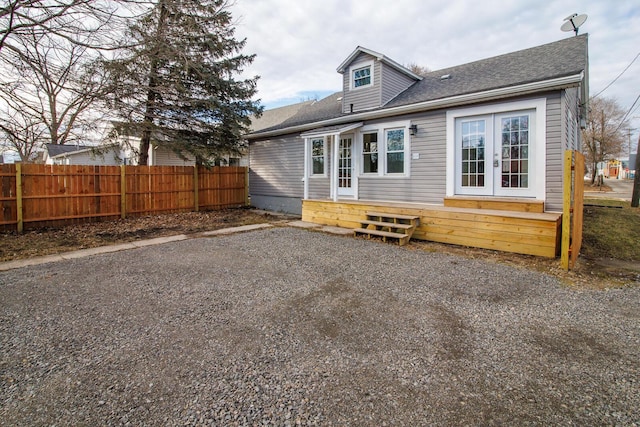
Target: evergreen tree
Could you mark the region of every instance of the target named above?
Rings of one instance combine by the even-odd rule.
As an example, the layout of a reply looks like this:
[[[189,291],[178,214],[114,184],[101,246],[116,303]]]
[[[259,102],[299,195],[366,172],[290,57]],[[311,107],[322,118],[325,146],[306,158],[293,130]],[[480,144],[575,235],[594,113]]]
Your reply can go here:
[[[260,114],[262,110],[258,101],[250,100],[256,92],[257,77],[238,81],[236,77],[256,56],[241,54],[247,40],[234,40],[235,29],[232,25],[232,18],[225,0],[158,0],[149,12],[135,21],[129,28],[127,44],[135,46],[127,49],[122,57],[106,63],[113,84],[110,102],[120,121],[119,134],[141,136],[138,164],[147,164],[149,144],[168,146],[181,156],[192,154],[201,165],[225,155],[237,155],[242,147],[242,135],[248,131],[252,114]]]

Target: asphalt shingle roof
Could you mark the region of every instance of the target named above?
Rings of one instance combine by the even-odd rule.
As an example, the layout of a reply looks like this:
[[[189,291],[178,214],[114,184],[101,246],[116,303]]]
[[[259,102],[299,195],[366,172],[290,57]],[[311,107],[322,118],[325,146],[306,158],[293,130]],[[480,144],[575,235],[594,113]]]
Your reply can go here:
[[[79,145],[79,146],[75,145],[53,144],[46,144],[46,148],[48,152],[50,157],[53,157],[62,154],[83,150],[89,147]]]
[[[523,85],[528,83],[539,82],[579,74],[588,69],[588,58],[587,49],[588,35],[584,34],[576,37],[571,37],[543,45],[465,64],[434,71],[429,73],[385,105],[376,110],[380,110],[486,91]],[[316,102],[296,104],[299,108],[295,114],[272,126],[261,129],[254,133],[281,130],[285,131],[290,127],[312,123],[350,115],[342,112],[341,98],[344,93],[338,92]],[[449,79],[441,79],[445,75],[450,75]],[[263,113],[269,117],[270,109]]]

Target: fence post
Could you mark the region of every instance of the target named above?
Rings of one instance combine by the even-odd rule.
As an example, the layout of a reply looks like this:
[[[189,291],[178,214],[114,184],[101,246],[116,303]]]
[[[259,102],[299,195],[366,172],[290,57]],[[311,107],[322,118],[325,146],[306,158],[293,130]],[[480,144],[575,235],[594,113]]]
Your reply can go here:
[[[120,179],[121,179],[120,183],[121,199],[121,218],[125,220],[126,214],[126,165],[122,164],[121,167]]]
[[[17,232],[22,234],[24,225],[23,210],[23,198],[22,169],[22,163],[16,163],[16,198],[17,220]]]
[[[194,208],[195,212],[199,212],[199,186],[198,177],[199,179],[198,172],[198,164],[194,165],[194,175],[193,179],[194,191]]]
[[[245,167],[245,206],[250,206],[249,186],[249,167]]]
[[[572,169],[573,151],[567,149],[564,154],[564,174],[563,179],[564,183],[563,190],[563,204],[561,246],[561,265],[564,270],[569,270],[569,264],[571,237],[571,217],[572,195]]]

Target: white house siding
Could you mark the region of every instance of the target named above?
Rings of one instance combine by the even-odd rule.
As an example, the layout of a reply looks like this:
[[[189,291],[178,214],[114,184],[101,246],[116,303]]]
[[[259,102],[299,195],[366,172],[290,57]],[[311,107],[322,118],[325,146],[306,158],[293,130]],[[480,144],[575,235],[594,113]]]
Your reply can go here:
[[[389,101],[405,90],[415,82],[415,80],[387,65],[381,64],[382,81],[385,83],[382,87],[381,102],[382,106]]]
[[[256,208],[301,214],[301,203],[304,193],[304,185],[302,179],[304,175],[304,142],[298,135],[289,135],[269,140],[251,142],[249,152],[250,175],[249,179],[251,203]]]
[[[112,166],[116,166],[122,164],[122,161],[118,158],[118,154],[112,150],[110,150],[102,154],[94,154],[90,151],[75,152],[71,152],[63,156],[58,156],[54,158],[47,158],[46,164],[69,165],[91,165]]]
[[[192,166],[196,163],[191,156],[187,156],[187,160],[182,159],[174,152],[170,149],[161,146],[156,148],[152,146],[149,151],[151,160],[149,164],[156,166]]]
[[[546,146],[546,189],[545,210],[561,212],[563,207],[563,159],[564,145],[562,140],[563,130],[563,120],[561,96],[561,92],[556,92],[551,94],[547,95],[547,109]]]
[[[377,176],[373,177],[361,176],[359,180],[359,198],[367,200],[390,201],[442,204],[446,193],[446,113],[442,111],[412,118],[410,123],[418,125],[418,134],[411,137],[411,153],[419,155],[419,159],[410,159],[410,177],[404,178]]]
[[[372,56],[362,53],[360,53],[345,71],[343,75],[343,112],[347,113],[351,112],[351,104],[353,104],[353,112],[375,108],[381,106],[381,63]],[[364,62],[373,60],[373,86],[366,88],[359,88],[351,91],[350,82],[351,77],[350,72],[350,67],[360,62]]]

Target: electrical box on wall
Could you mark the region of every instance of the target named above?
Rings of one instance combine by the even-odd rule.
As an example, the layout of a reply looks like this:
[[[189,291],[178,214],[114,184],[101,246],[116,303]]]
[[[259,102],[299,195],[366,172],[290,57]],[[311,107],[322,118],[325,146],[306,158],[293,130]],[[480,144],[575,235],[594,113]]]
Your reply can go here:
[[[419,159],[420,158],[420,154],[419,152],[416,152],[412,153],[412,159],[415,160]]]

